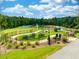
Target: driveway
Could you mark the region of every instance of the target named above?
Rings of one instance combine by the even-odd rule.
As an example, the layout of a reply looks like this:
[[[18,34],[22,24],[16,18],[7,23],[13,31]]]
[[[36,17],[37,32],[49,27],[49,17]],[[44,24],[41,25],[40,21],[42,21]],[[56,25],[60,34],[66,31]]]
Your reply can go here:
[[[76,39],[76,40],[70,43],[66,46],[60,50],[53,54],[47,57],[46,59],[79,59],[79,39]]]

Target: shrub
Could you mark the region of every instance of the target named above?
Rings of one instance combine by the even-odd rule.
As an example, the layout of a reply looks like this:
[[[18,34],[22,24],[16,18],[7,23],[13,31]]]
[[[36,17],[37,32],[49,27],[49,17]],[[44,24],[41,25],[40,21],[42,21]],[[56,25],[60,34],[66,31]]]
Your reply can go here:
[[[32,48],[35,48],[36,47],[33,43],[32,46]]]
[[[74,33],[79,33],[79,30],[75,30]]]
[[[40,45],[38,41],[37,42],[36,40],[35,45]]]
[[[23,42],[18,43],[22,46],[23,46]]]
[[[63,43],[67,43],[68,41],[67,37],[65,35],[62,39]]]
[[[30,36],[31,38],[35,38],[36,34],[34,33],[33,32]]]
[[[60,41],[57,41],[57,44],[60,44]]]
[[[5,42],[1,42],[0,45],[3,45],[4,43]]]
[[[18,40],[28,40],[29,38],[29,36],[27,35],[21,35],[23,36],[19,36],[15,39]]]
[[[26,46],[22,46],[21,50],[22,49],[26,49]]]
[[[9,40],[9,43],[12,43],[12,40]]]
[[[27,46],[31,46],[31,44],[28,40],[27,45]]]
[[[25,47],[27,44],[25,41],[24,43]]]
[[[23,38],[23,36],[20,36],[16,37],[16,40],[22,40]]]
[[[15,45],[14,48],[17,49],[19,48],[19,45]]]
[[[28,40],[29,38],[29,36],[27,35],[25,35],[21,38],[24,40]]]
[[[7,50],[8,49],[12,48],[12,44],[7,44],[6,48],[7,46]]]
[[[46,37],[45,36],[45,34],[43,33],[38,33],[38,38]]]
[[[14,41],[13,44],[16,45],[17,43],[17,41]]]

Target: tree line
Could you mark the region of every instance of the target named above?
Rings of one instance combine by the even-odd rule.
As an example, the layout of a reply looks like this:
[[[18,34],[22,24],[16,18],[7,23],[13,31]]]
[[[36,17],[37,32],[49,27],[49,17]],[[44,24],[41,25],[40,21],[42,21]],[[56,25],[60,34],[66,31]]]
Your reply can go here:
[[[72,28],[79,28],[79,16],[71,17],[71,16],[59,18],[55,18],[57,17],[47,19],[41,18],[26,18],[22,16],[17,17],[15,16],[8,16],[0,14],[0,29],[4,29],[13,28],[20,26],[31,25],[37,25],[35,24],[42,25],[51,25],[62,26]]]

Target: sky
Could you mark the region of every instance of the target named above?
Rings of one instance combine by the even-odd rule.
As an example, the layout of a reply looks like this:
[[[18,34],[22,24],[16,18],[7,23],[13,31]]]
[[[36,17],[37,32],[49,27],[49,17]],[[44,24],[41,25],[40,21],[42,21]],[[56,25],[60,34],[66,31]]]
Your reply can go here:
[[[0,0],[0,13],[3,14],[11,16],[21,16],[33,18],[48,18],[57,17],[72,16],[78,16],[79,14],[79,0]]]

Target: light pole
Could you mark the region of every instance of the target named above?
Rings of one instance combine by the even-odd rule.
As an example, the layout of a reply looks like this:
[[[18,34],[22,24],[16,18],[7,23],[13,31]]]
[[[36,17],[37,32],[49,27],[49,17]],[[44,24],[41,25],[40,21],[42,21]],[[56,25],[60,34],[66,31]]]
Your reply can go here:
[[[51,45],[51,41],[50,34],[50,25],[49,27],[48,36],[47,41],[48,39],[48,45]]]

